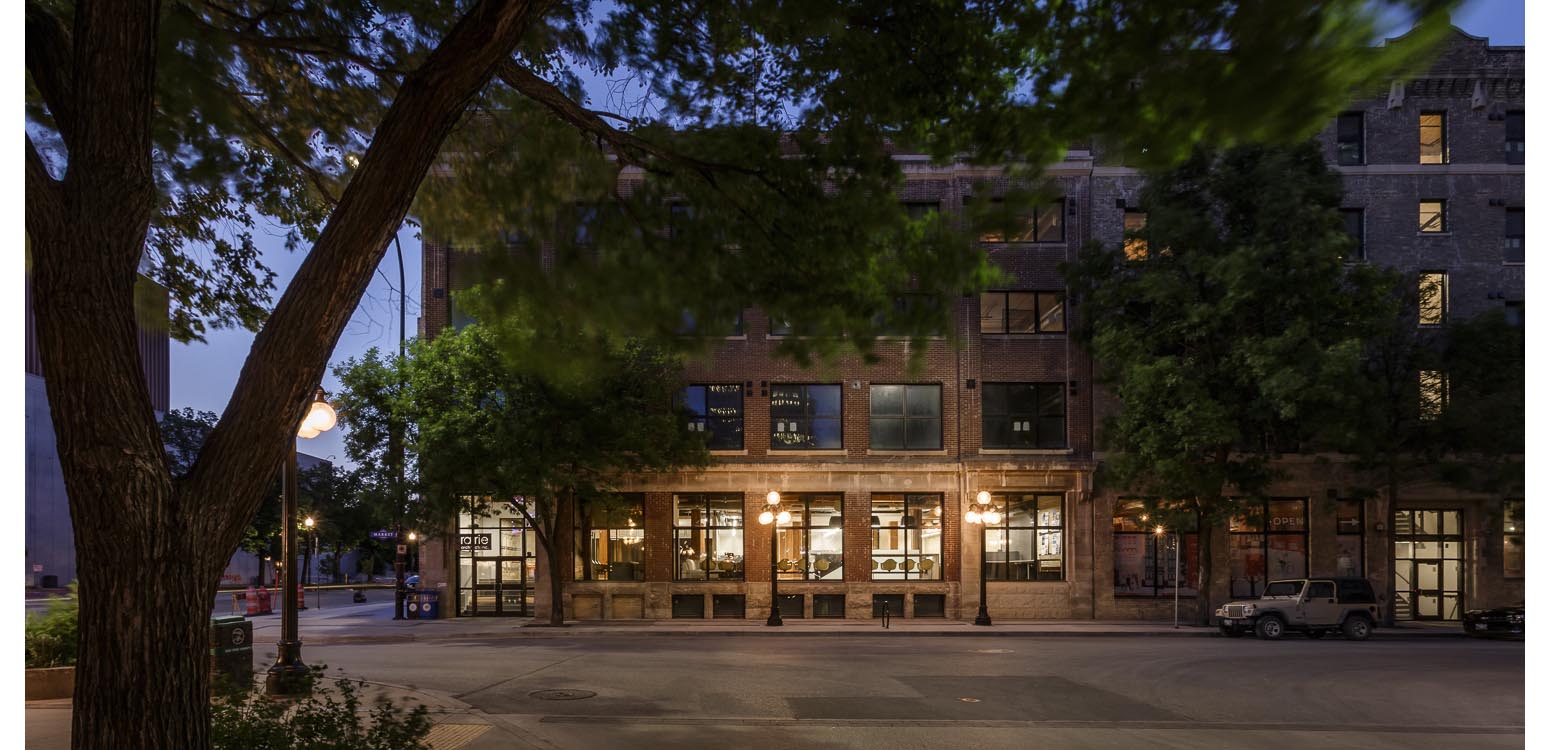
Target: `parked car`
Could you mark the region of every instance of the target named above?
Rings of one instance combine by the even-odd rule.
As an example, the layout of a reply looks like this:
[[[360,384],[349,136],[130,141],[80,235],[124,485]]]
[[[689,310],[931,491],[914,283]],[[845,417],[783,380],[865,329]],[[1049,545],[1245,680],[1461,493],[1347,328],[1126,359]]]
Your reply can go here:
[[[1462,619],[1462,627],[1467,635],[1480,637],[1495,636],[1510,636],[1522,637],[1525,632],[1525,609],[1522,603],[1516,605],[1491,609],[1478,609],[1466,611]]]
[[[405,578],[405,587],[412,589],[416,589],[418,585],[420,578],[419,574],[412,574]]]
[[[1320,638],[1329,633],[1339,631],[1349,640],[1367,640],[1381,617],[1376,596],[1369,582],[1361,578],[1315,578],[1270,581],[1258,599],[1229,602],[1216,610],[1220,632],[1226,637],[1237,637],[1249,632],[1264,640],[1277,640],[1289,631],[1299,631],[1311,638]]]

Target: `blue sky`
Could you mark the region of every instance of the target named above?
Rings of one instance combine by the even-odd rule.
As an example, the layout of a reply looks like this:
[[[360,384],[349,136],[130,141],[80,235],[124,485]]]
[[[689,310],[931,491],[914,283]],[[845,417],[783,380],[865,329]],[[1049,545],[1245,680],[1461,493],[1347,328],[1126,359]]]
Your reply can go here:
[[[207,344],[171,345],[171,406],[223,412],[254,336],[241,330],[211,332]],[[332,361],[337,364],[377,346],[390,351],[397,346],[397,262],[391,246],[363,301],[336,346]],[[1524,0],[1476,0],[1466,3],[1454,14],[1453,23],[1471,35],[1488,37],[1494,45],[1525,45]],[[420,288],[420,240],[411,227],[399,234],[403,246],[408,302],[408,336],[415,336]],[[272,238],[259,238],[267,264],[277,272],[277,296],[286,287],[305,255],[284,250],[279,229],[274,229]],[[301,451],[322,457],[345,461],[340,429],[301,443]],[[338,384],[331,371],[325,378],[323,386],[332,391]],[[602,81],[591,87],[594,95],[601,99],[606,89]]]

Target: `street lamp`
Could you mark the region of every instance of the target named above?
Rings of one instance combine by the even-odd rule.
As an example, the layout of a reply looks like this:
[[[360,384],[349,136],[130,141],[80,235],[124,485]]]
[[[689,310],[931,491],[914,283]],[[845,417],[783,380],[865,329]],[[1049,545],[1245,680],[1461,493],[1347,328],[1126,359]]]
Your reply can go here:
[[[778,491],[772,490],[766,495],[767,509],[760,514],[758,519],[760,524],[770,526],[771,592],[771,610],[766,622],[767,626],[782,626],[783,622],[779,611],[778,578],[776,559],[777,529],[779,523],[789,523],[791,517],[790,512],[780,506],[781,499]]]
[[[266,694],[280,696],[301,694],[310,691],[310,670],[301,660],[296,603],[294,599],[287,601],[287,597],[294,597],[298,591],[295,567],[296,553],[297,475],[297,444],[292,441],[284,469],[282,513],[282,557],[285,562],[282,568],[282,634],[277,646],[277,661],[269,670],[265,682]],[[324,390],[320,387],[316,391],[309,409],[297,432],[298,438],[312,438],[334,427],[337,419],[334,409],[328,404]]]
[[[307,542],[304,554],[306,561],[302,571],[303,581],[303,586],[311,584],[311,574],[312,560],[316,557],[317,553],[315,519],[309,515],[303,519],[303,525],[307,533]]]
[[[998,524],[1001,520],[1001,512],[991,505],[992,497],[990,493],[982,490],[975,496],[975,506],[965,513],[965,522],[980,526],[980,546],[982,557],[980,568],[980,587],[979,608],[974,624],[978,626],[990,626],[992,622],[988,612],[987,601],[986,526]]]
[[[1173,585],[1174,591],[1174,628],[1179,628],[1179,556],[1179,536],[1175,532],[1173,545],[1174,569]],[[1154,531],[1158,544],[1161,544],[1166,529],[1161,525],[1157,525]]]

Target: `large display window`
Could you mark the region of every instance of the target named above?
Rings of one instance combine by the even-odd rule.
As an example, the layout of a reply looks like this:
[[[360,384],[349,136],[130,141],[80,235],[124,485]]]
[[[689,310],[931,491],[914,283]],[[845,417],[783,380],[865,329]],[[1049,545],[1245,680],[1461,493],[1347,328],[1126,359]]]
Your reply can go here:
[[[1192,511],[1172,511],[1148,507],[1143,500],[1124,500],[1117,507],[1113,521],[1114,555],[1114,592],[1116,596],[1141,597],[1174,596],[1176,586],[1180,596],[1196,596],[1199,566],[1199,545],[1197,515]]]
[[[575,579],[583,581],[639,581],[645,578],[644,551],[644,496],[639,494],[623,494],[597,498],[584,503],[580,509],[576,526],[576,542]]]
[[[1229,526],[1230,576],[1230,594],[1234,597],[1257,598],[1270,580],[1307,577],[1308,571],[1307,500],[1303,498],[1291,499],[1241,500],[1239,509],[1231,518]]]
[[[789,524],[778,526],[776,570],[780,580],[812,580],[843,581],[843,548],[844,536],[843,495],[791,495],[785,504],[792,514]]]
[[[674,494],[674,521],[675,579],[684,581],[739,580],[744,579],[744,497],[740,494]]]
[[[871,575],[873,580],[942,580],[942,494],[873,494],[871,505],[872,548]]]
[[[987,579],[1005,581],[1064,580],[1063,496],[1059,494],[994,494],[992,506],[1004,509],[1000,523],[985,527],[986,540],[983,559]]]

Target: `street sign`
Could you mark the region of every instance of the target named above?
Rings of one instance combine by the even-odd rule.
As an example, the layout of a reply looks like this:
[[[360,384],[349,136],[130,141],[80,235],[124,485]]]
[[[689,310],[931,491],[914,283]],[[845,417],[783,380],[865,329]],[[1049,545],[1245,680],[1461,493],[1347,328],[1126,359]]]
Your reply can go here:
[[[407,554],[407,544],[397,544],[396,554],[401,555]]]
[[[464,534],[459,534],[459,542],[460,550],[465,551],[487,551],[493,549],[493,534],[489,533],[466,533]]]
[[[373,539],[384,540],[390,540],[395,539],[398,535],[395,531],[389,530],[377,530],[371,532],[370,535]]]

